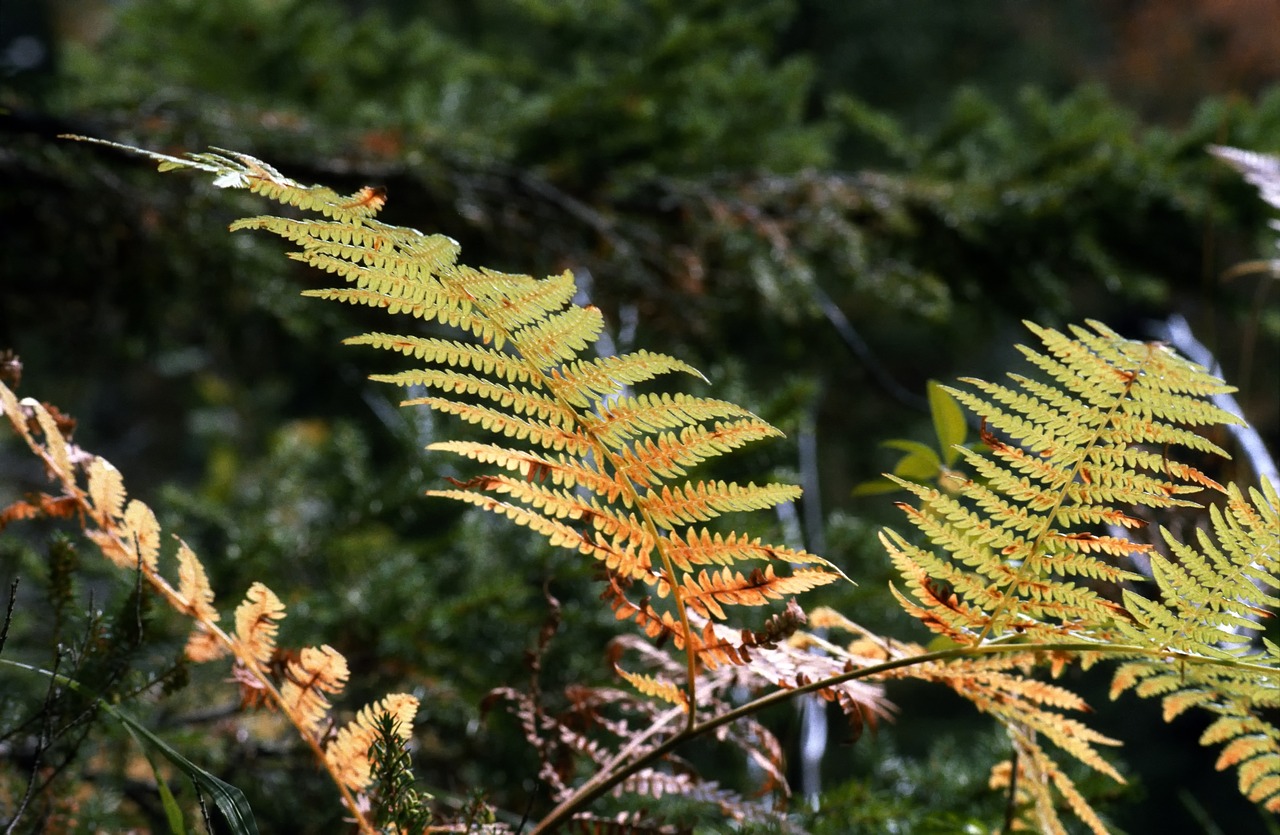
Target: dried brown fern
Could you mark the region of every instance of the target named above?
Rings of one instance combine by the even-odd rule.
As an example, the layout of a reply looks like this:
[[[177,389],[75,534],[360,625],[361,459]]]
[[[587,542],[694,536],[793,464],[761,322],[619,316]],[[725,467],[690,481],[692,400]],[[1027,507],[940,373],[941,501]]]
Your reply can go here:
[[[368,803],[360,796],[371,784],[371,750],[378,715],[388,712],[396,718],[404,738],[408,738],[419,700],[408,694],[394,694],[364,708],[333,736],[329,698],[342,692],[349,674],[344,657],[330,646],[306,647],[283,662],[279,676],[274,672],[282,653],[276,642],[277,622],[285,616],[285,606],[265,584],[254,583],[234,612],[234,631],[223,630],[203,564],[185,542],[177,540],[175,586],[161,566],[162,535],[154,513],[143,501],[128,498],[121,473],[103,458],[90,454],[69,441],[54,409],[29,397],[20,401],[9,387],[0,381],[0,412],[42,463],[61,494],[22,504],[42,512],[52,505],[55,516],[77,518],[85,534],[115,567],[136,573],[175,610],[191,618],[194,624],[185,651],[191,662],[206,662],[229,656],[233,657],[233,679],[241,685],[243,702],[279,710],[297,730],[300,737],[334,781],[342,801],[362,834],[376,831],[368,816]],[[8,518],[27,517],[28,512],[12,513],[12,507],[1,514]]]

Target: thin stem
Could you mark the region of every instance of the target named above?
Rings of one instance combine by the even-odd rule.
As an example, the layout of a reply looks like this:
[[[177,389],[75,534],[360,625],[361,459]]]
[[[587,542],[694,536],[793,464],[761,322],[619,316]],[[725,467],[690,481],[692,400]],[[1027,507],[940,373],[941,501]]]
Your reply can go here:
[[[1278,677],[1280,672],[1271,667],[1225,658],[1211,658],[1165,648],[1123,644],[1083,642],[1055,643],[991,643],[980,646],[957,647],[892,660],[812,682],[796,688],[775,691],[684,730],[611,773],[606,768],[599,771],[556,807],[532,831],[531,835],[546,835],[565,822],[580,809],[615,787],[640,769],[660,759],[684,743],[725,725],[797,696],[859,679],[868,678],[908,667],[979,656],[1028,653],[1094,653],[1118,656],[1141,656],[1177,660],[1183,663],[1221,666]]]

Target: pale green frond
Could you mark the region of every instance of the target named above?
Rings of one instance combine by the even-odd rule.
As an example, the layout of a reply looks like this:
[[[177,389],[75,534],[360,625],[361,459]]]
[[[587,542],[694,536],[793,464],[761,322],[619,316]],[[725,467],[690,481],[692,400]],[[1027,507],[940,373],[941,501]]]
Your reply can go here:
[[[590,439],[577,432],[568,432],[552,424],[533,418],[524,418],[496,408],[432,397],[427,397],[405,401],[404,405],[426,405],[443,413],[456,415],[468,422],[499,435],[529,442],[545,449],[567,452],[572,455],[584,455],[592,449]]]
[[[608,569],[626,577],[652,583],[656,579],[647,554],[618,548],[598,536],[593,537],[571,525],[537,511],[500,501],[484,494],[462,489],[428,491],[427,495],[458,500],[506,517],[512,521],[543,535],[553,547],[564,547],[601,561]]]
[[[1012,385],[965,379],[968,388],[946,390],[981,418],[984,453],[960,447],[961,459],[975,475],[953,487],[955,494],[903,484],[923,501],[919,511],[908,511],[911,519],[947,557],[936,561],[898,548],[901,567],[925,575],[907,580],[917,599],[915,606],[951,631],[980,629],[979,635],[995,637],[1013,629],[1049,635],[1054,629],[1085,633],[1109,628],[1125,611],[1092,586],[1135,579],[1121,562],[1150,549],[1099,529],[1101,525],[1140,527],[1142,523],[1124,511],[1133,504],[1161,508],[1196,505],[1182,496],[1219,485],[1199,470],[1169,459],[1168,445],[1213,452],[1218,448],[1192,431],[1192,427],[1227,420],[1224,412],[1198,398],[1223,389],[1222,383],[1157,344],[1126,341],[1102,326],[1065,333],[1028,324],[1046,350],[1019,349],[1048,379],[1009,374]],[[946,583],[955,602],[931,592],[924,578]]]
[[[489,312],[496,324],[503,329],[510,332],[539,321],[560,310],[573,299],[577,289],[572,273],[566,271],[558,275],[551,276],[543,280],[512,288],[510,292],[496,299]]]
[[[649,380],[666,373],[684,372],[705,380],[695,368],[671,356],[640,350],[626,355],[603,357],[588,361],[576,361],[552,372],[555,387],[560,396],[581,407],[593,406],[597,396],[617,394],[620,388]]]
[[[552,314],[522,328],[511,335],[513,343],[525,359],[544,372],[561,363],[575,359],[582,350],[596,342],[603,328],[603,318],[599,310],[593,307],[572,306],[558,313]]]
[[[686,468],[732,450],[752,441],[780,435],[779,430],[757,419],[746,419],[732,422],[717,422],[711,427],[700,426],[684,428],[679,435],[664,433],[653,439],[645,439],[622,451],[619,457],[618,472],[636,485],[651,486],[661,484],[663,480],[687,475]]]
[[[370,379],[402,386],[425,386],[448,394],[463,393],[489,400],[519,415],[529,415],[571,432],[575,426],[574,413],[557,400],[542,393],[519,386],[509,385],[479,376],[442,367],[410,370],[383,375],[371,375]],[[425,402],[410,400],[405,403]]]
[[[545,456],[510,449],[496,445],[461,441],[446,441],[430,444],[426,449],[452,452],[484,464],[496,464],[532,480],[550,479],[552,483],[570,488],[580,485],[612,502],[627,497],[616,477],[606,474],[587,462],[560,454]]]

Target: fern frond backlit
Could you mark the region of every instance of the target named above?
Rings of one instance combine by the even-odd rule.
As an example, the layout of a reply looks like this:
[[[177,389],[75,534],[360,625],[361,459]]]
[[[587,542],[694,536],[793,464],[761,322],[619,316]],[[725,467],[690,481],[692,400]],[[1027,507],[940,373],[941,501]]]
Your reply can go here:
[[[1280,680],[1273,655],[1240,646],[1239,630],[1255,627],[1259,610],[1275,605],[1276,573],[1275,546],[1252,537],[1263,529],[1275,538],[1274,511],[1251,509],[1202,471],[1176,460],[1180,450],[1226,455],[1196,429],[1240,420],[1205,400],[1231,388],[1159,343],[1128,341],[1098,322],[1065,333],[1028,324],[1044,348],[1019,348],[1038,374],[1009,374],[1011,384],[965,379],[966,388],[945,389],[979,418],[983,451],[955,447],[972,475],[944,490],[894,479],[917,498],[917,506],[899,505],[933,548],[926,548],[891,530],[881,537],[906,586],[893,591],[910,614],[960,648],[1008,648],[989,675],[971,661],[915,669],[913,677],[935,677],[1005,724],[1017,753],[1018,793],[1030,824],[1044,831],[1064,831],[1055,810],[1062,801],[1097,834],[1107,830],[1042,744],[1045,739],[1095,770],[1120,778],[1094,747],[1114,743],[1059,711],[1085,707],[1054,691],[1040,691],[1029,675],[1046,657],[1019,653],[1022,643],[1073,649],[1051,655],[1055,672],[1070,658],[1097,660],[1086,648],[1128,646],[1134,659],[1118,669],[1113,693],[1133,687],[1142,695],[1164,696],[1168,717],[1197,705],[1240,720],[1251,740],[1231,753],[1249,754],[1248,795],[1267,804],[1280,758],[1273,737],[1258,728],[1257,708],[1276,704]],[[1202,535],[1203,557],[1168,537],[1171,556],[1163,556],[1152,544],[1130,541],[1123,532],[1144,526],[1133,507],[1164,509],[1200,506],[1190,497],[1206,489],[1228,494],[1227,510],[1210,510],[1220,539],[1234,543],[1233,550],[1210,548]],[[1133,556],[1148,562],[1162,599],[1150,601],[1135,590],[1144,579]]]
[[[1019,349],[1048,381],[1011,373],[1013,386],[965,379],[972,389],[947,389],[955,398],[981,418],[985,453],[957,448],[975,474],[953,493],[900,481],[922,504],[908,510],[911,521],[947,554],[941,557],[891,533],[883,540],[906,579],[914,610],[935,630],[962,644],[1014,635],[1052,640],[1069,635],[1090,636],[1126,617],[1125,609],[1095,590],[1096,583],[1113,584],[1140,578],[1116,559],[1152,548],[1108,534],[1103,524],[1135,525],[1127,509],[1135,505],[1159,508],[1196,505],[1183,496],[1221,486],[1195,468],[1168,459],[1169,445],[1224,455],[1224,451],[1186,427],[1239,421],[1202,398],[1231,389],[1208,373],[1159,344],[1128,341],[1097,321],[1087,328],[1073,326],[1070,335],[1028,324],[1046,350]],[[930,583],[945,583],[947,595],[932,594]]]
[[[696,680],[701,664],[750,664],[750,654],[692,623],[691,616],[725,618],[725,606],[759,606],[844,577],[831,563],[811,555],[694,528],[724,514],[765,509],[798,497],[794,487],[702,481],[689,476],[695,466],[751,442],[781,435],[777,429],[735,404],[682,393],[623,394],[628,388],[674,372],[702,378],[695,368],[671,356],[643,351],[620,356],[590,356],[605,322],[598,308],[572,303],[577,287],[569,272],[541,279],[459,264],[457,244],[449,238],[385,224],[375,218],[385,196],[370,188],[345,197],[323,188],[304,186],[250,157],[218,153],[179,158],[152,154],[166,168],[189,167],[215,174],[215,185],[247,188],[323,218],[252,217],[236,222],[231,228],[268,231],[299,247],[288,256],[344,280],[346,286],[306,291],[305,295],[380,308],[462,332],[461,338],[373,332],[346,341],[412,356],[425,366],[373,378],[398,385],[427,388],[428,394],[405,401],[452,414],[498,437],[495,444],[449,441],[431,445],[507,471],[462,480],[428,493],[489,509],[600,562],[609,575],[617,611],[637,615],[643,629],[675,634],[674,646],[686,648],[689,722],[696,716]],[[640,605],[625,600],[633,582],[649,590]],[[665,599],[672,610],[659,614],[648,601]],[[780,576],[773,565],[800,565]],[[721,569],[695,571],[709,563]]]

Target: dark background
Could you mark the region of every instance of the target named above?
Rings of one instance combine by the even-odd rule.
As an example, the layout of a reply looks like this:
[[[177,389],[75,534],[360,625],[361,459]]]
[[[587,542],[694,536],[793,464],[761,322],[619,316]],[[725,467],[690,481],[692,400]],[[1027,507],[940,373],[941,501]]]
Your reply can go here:
[[[416,759],[424,787],[445,798],[476,790],[517,815],[529,802],[535,768],[512,722],[476,720],[486,690],[523,679],[522,656],[545,615],[541,586],[551,576],[567,622],[553,650],[562,682],[609,680],[602,649],[615,627],[595,600],[590,568],[504,524],[420,497],[455,466],[420,447],[457,431],[447,420],[394,409],[394,394],[363,379],[392,360],[337,344],[347,334],[388,327],[377,315],[298,298],[320,280],[283,258],[275,240],[224,233],[231,219],[264,210],[260,201],[55,136],[73,131],[171,152],[221,146],[258,155],[301,181],[388,187],[387,220],[458,238],[466,262],[537,275],[571,267],[606,315],[617,347],[656,349],[686,358],[712,378],[714,395],[739,401],[787,431],[789,439],[730,458],[726,476],[801,479],[810,487],[801,537],[844,567],[860,587],[816,596],[871,626],[922,640],[885,589],[891,573],[874,531],[897,520],[890,497],[854,498],[852,489],[894,462],[879,440],[929,437],[925,381],[996,375],[1012,365],[1023,318],[1054,327],[1094,316],[1139,339],[1153,322],[1180,312],[1221,361],[1250,421],[1280,449],[1280,295],[1267,275],[1234,266],[1274,254],[1265,204],[1205,147],[1213,143],[1280,150],[1280,2],[776,2],[335,2],[331,0],[69,2],[0,3],[0,341],[26,363],[21,393],[54,402],[80,420],[76,440],[120,466],[128,486],[202,555],[226,610],[252,580],[264,580],[290,604],[286,643],[333,643],[353,662],[350,706],[403,687],[425,697]],[[982,788],[1002,745],[974,712],[918,687],[895,692],[902,718],[829,757],[821,831],[956,831],[968,822],[995,827],[1002,802]],[[1127,740],[1117,757],[1133,784],[1083,783],[1119,832],[1269,832],[1195,741],[1204,721],[1187,716],[1164,728],[1154,704],[1106,701],[1104,678],[1084,677],[1098,726]],[[248,791],[265,832],[288,820],[323,832],[335,804],[304,761],[226,741],[231,726],[184,721],[199,703],[234,700],[215,672],[195,671],[193,685],[155,710],[154,725],[215,770],[254,769]],[[8,651],[34,654],[47,644],[37,593],[48,571],[38,530],[0,533],[0,577],[29,581]],[[86,552],[76,592],[99,606],[129,591]],[[3,501],[42,483],[20,449],[0,447]],[[100,825],[132,825],[139,813],[127,797],[100,810]],[[180,647],[181,624],[161,620],[156,644]],[[1248,478],[1233,462],[1219,476]],[[787,737],[791,714],[772,717]]]

